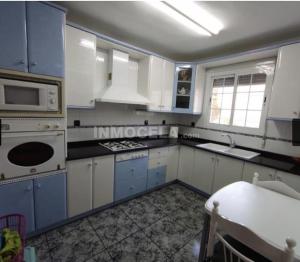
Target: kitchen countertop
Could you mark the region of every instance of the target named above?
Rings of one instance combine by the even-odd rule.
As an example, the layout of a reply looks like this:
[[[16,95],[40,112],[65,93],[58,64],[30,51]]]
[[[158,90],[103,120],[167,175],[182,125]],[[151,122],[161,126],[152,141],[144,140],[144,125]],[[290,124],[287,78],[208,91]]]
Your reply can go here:
[[[213,152],[203,148],[196,147],[196,145],[206,143],[212,142],[222,144],[222,143],[207,140],[203,139],[163,138],[137,138],[132,140],[140,142],[148,146],[145,148],[141,148],[114,152],[98,144],[103,141],[99,140],[76,142],[72,142],[68,143],[68,155],[67,160],[74,160],[93,157],[137,151],[142,150],[146,150],[156,148],[177,145],[183,145],[195,148],[199,150],[205,150],[212,153],[221,154],[223,153],[219,153]],[[283,155],[262,151],[256,150],[250,148],[240,147],[236,147],[243,149],[258,152],[262,155],[260,155],[248,160],[241,159],[244,161],[268,167],[295,174],[300,176],[300,163],[295,162],[293,158],[289,156]],[[125,139],[111,139],[105,141],[120,141]],[[237,158],[237,157],[224,154],[223,155],[230,157]]]

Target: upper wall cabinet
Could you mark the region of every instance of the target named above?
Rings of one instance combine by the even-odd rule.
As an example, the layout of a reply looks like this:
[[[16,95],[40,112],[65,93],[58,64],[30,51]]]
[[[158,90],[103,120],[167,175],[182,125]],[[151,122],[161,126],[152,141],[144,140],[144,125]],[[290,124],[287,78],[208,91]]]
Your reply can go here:
[[[173,85],[174,81],[175,66],[174,63],[168,61],[155,56],[151,56],[149,66],[149,96],[150,102],[148,108],[149,110],[154,111],[171,112],[172,110]]]
[[[66,98],[68,107],[80,107],[85,108],[94,107],[94,89],[95,85],[96,63],[96,36],[94,35],[70,26],[66,26],[66,88]]]
[[[179,113],[196,114],[201,114],[202,110],[202,106],[204,83],[204,77],[205,71],[199,64],[196,68],[196,65],[181,64],[177,64],[176,66],[175,81],[173,95],[173,112]]]
[[[300,90],[299,86],[300,78],[299,70],[300,66],[300,44],[293,44],[280,48],[278,56],[275,74],[273,84],[268,117],[272,119],[289,120],[300,117]]]
[[[25,2],[0,2],[0,67],[13,70],[28,72],[27,63],[27,52],[26,29],[26,11]]]
[[[64,36],[65,12],[47,4],[38,2],[0,2],[0,67],[6,69],[14,70],[58,77],[64,77]]]
[[[27,2],[26,7],[27,14],[28,54],[29,72],[37,74],[48,75],[60,77],[64,77],[64,36],[65,14],[64,12],[46,4],[35,2]]]

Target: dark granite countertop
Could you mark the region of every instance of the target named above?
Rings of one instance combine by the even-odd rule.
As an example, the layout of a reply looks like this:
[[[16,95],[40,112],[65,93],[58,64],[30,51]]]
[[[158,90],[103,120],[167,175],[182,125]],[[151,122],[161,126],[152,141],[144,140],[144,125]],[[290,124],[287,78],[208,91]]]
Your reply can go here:
[[[203,143],[216,142],[202,139],[186,139],[180,138],[176,139],[172,138],[136,138],[132,140],[145,144],[147,147],[142,149],[140,148],[138,149],[114,152],[98,144],[104,140],[98,140],[78,142],[72,142],[68,143],[68,155],[67,160],[74,160],[93,157],[131,152],[148,149],[177,145],[183,145],[195,148],[201,150],[207,150],[202,148],[196,147],[196,145]],[[300,175],[300,163],[297,163],[292,157],[284,155],[278,154],[242,147],[237,147],[243,149],[253,151],[260,153],[260,155],[251,159],[247,160],[242,159],[244,161],[268,167],[291,173],[298,175]],[[124,139],[111,139],[105,141],[113,141],[124,140]],[[236,157],[223,154],[226,156],[236,158]],[[223,144],[218,142],[216,143]],[[208,150],[206,151],[213,152]]]

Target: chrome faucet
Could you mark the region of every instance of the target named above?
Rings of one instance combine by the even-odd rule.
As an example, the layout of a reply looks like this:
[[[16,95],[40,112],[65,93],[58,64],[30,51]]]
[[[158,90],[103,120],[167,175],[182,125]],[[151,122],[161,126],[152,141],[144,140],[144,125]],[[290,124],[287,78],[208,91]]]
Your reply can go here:
[[[230,148],[234,148],[235,146],[236,145],[234,140],[231,135],[227,134],[222,134],[223,137],[228,137],[230,143],[229,144]]]

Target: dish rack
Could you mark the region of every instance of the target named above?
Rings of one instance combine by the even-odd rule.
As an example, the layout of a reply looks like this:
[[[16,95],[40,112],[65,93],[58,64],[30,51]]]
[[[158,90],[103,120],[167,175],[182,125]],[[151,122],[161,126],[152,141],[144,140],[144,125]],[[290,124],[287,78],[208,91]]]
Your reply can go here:
[[[25,234],[25,219],[23,215],[17,214],[11,214],[9,215],[8,215],[0,217],[0,232],[5,228],[9,228],[9,229],[17,231],[19,233],[21,240],[21,248],[19,252],[11,261],[12,262],[22,262],[23,260],[24,254]]]

